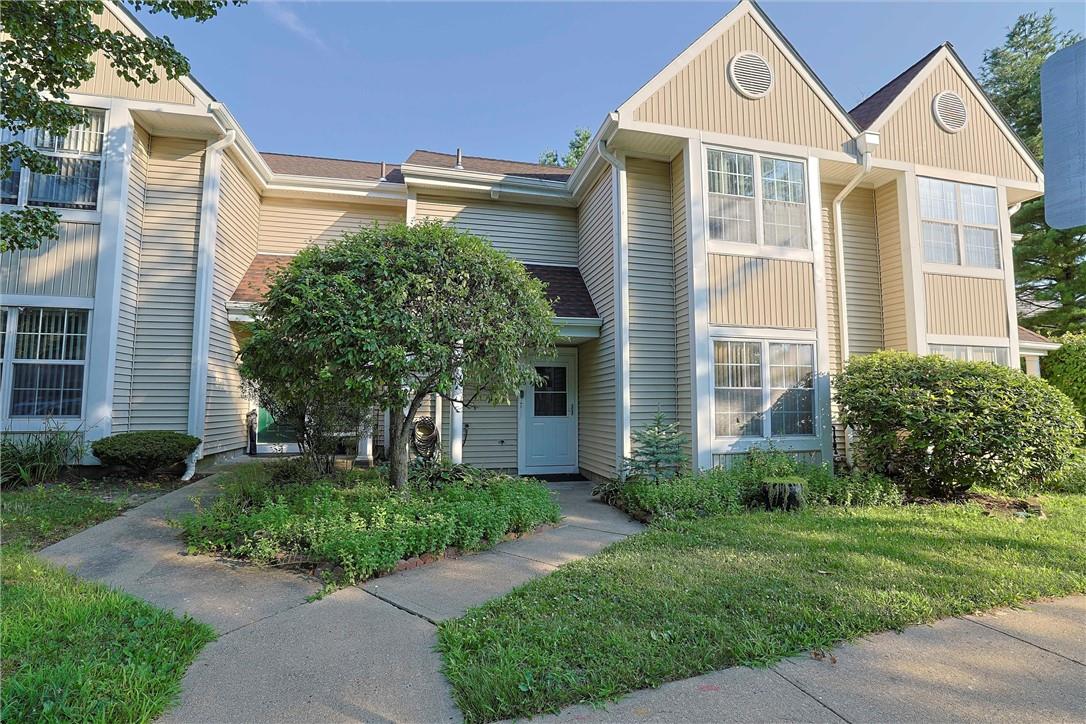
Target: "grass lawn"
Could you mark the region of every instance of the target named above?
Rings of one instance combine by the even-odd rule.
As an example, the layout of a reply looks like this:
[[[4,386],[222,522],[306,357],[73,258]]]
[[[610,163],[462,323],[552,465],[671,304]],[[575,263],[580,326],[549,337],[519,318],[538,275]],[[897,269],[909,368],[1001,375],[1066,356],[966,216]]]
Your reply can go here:
[[[181,678],[203,645],[214,638],[213,629],[188,617],[180,618],[123,593],[80,580],[30,553],[120,513],[124,509],[175,485],[152,483],[118,493],[118,485],[93,481],[72,486],[56,484],[4,491],[0,499],[0,593],[3,602],[0,611],[0,721],[80,721],[149,722],[161,713],[179,692]]]
[[[604,700],[638,689],[734,665],[765,665],[782,658],[875,632],[1037,598],[1086,591],[1086,495],[1044,496],[1047,519],[989,516],[976,504],[857,508],[812,508],[796,514],[752,512],[657,525],[592,557],[568,565],[441,626],[438,642],[457,702],[469,722],[532,715],[578,702]]]

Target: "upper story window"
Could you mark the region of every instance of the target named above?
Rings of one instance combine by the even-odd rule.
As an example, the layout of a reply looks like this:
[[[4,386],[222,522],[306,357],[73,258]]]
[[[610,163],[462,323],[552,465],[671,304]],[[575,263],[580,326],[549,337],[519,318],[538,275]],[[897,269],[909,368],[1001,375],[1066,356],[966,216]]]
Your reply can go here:
[[[57,167],[56,174],[42,174],[26,171],[16,162],[12,175],[3,180],[0,203],[94,211],[97,207],[105,124],[105,110],[85,109],[85,122],[72,128],[65,136],[55,136],[44,130],[31,130],[14,138],[5,133],[3,141],[20,140],[45,155],[49,156]]]
[[[919,183],[924,261],[930,263],[999,269],[1001,265],[998,208],[995,188],[920,177]]]
[[[710,241],[744,243],[778,247],[805,249],[810,248],[805,170],[803,162],[753,154],[709,148],[707,153],[708,237]]]

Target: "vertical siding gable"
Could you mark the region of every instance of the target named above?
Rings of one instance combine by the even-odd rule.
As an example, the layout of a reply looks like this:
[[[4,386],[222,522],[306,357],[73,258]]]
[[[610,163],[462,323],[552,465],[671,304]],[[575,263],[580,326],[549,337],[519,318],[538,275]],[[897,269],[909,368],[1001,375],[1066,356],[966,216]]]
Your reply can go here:
[[[712,253],[708,255],[709,324],[716,325],[792,329],[815,329],[815,315],[813,263],[805,262]]]
[[[417,199],[416,219],[435,219],[450,223],[461,230],[487,238],[494,247],[507,253],[523,262],[562,265],[577,265],[578,247],[577,210],[572,208],[482,200],[471,200],[424,196]]]
[[[1007,311],[1003,280],[930,273],[924,273],[928,328],[928,334],[964,336],[1008,337]]]
[[[881,142],[874,153],[877,157],[1034,183],[1039,179],[980,101],[973,94],[970,83],[962,77],[949,59],[944,58],[918,86],[909,98],[877,128],[881,135]],[[962,98],[968,111],[968,124],[958,133],[948,133],[939,128],[932,114],[931,104],[936,94],[946,90],[953,91]]]
[[[95,293],[100,228],[96,223],[60,222],[58,229],[58,239],[44,241],[35,249],[13,250],[0,255],[0,293],[84,297],[93,297]]]
[[[840,152],[854,133],[836,117],[827,102],[821,98],[749,13],[737,21],[633,111],[633,120],[803,145]],[[744,98],[732,87],[727,77],[727,64],[738,52],[754,51],[766,59],[774,71],[774,85],[768,96],[755,100]]]
[[[114,71],[105,55],[102,51],[95,51],[90,58],[95,67],[95,76],[70,90],[75,93],[139,100],[186,104],[194,104],[196,100],[192,93],[177,79],[168,79],[160,68],[158,74],[159,80],[155,83],[144,83],[137,85],[123,79]],[[95,22],[103,29],[114,32],[129,34],[128,30],[115,15],[115,11],[106,3],[104,12],[94,17]]]

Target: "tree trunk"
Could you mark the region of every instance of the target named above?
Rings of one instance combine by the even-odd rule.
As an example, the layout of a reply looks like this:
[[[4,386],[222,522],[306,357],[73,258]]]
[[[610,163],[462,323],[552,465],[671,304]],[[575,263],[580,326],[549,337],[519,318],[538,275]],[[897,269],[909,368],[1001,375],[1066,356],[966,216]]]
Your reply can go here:
[[[397,489],[402,489],[406,486],[408,478],[409,457],[407,445],[407,439],[403,432],[405,417],[402,410],[389,410],[389,439],[388,443],[389,477],[390,484]]]

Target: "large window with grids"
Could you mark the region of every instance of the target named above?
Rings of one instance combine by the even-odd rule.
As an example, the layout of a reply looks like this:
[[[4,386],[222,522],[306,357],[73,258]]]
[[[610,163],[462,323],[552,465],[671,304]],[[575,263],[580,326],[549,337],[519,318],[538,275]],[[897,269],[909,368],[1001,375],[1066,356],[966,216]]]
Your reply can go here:
[[[708,237],[710,241],[755,244],[764,246],[803,249],[810,249],[805,165],[800,161],[720,149],[707,149],[707,201]]]
[[[90,312],[81,309],[25,308],[0,308],[3,358],[0,395],[4,402],[6,416],[12,418],[79,418],[82,414]]]
[[[1005,347],[941,344],[929,344],[929,353],[956,360],[979,362],[988,362],[1003,366],[1008,366],[1009,349]]]
[[[812,436],[816,434],[814,381],[815,375],[815,352],[813,343],[735,340],[715,340],[714,345],[714,435],[721,438],[742,437],[781,437]]]
[[[919,188],[924,262],[931,263],[997,269],[1001,268],[1001,254],[997,197],[995,188],[924,177],[919,177]]]
[[[5,132],[2,142],[21,141],[50,158],[56,167],[56,173],[45,174],[32,172],[21,167],[18,160],[14,160],[10,175],[4,179],[0,191],[0,203],[93,211],[97,209],[98,203],[105,124],[105,110],[84,108],[84,122],[71,128],[65,136],[54,135],[44,130],[33,129],[14,137]]]

